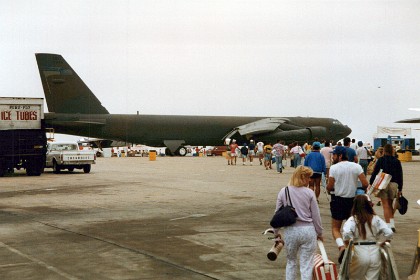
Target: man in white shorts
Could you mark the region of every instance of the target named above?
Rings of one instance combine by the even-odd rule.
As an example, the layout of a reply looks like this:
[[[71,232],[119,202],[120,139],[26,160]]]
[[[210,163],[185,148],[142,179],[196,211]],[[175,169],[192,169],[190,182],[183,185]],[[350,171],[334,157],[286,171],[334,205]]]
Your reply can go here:
[[[256,155],[257,155],[259,159],[260,165],[262,165],[263,156],[264,152],[263,150],[264,146],[264,143],[260,141],[256,144],[257,146],[257,150]]]

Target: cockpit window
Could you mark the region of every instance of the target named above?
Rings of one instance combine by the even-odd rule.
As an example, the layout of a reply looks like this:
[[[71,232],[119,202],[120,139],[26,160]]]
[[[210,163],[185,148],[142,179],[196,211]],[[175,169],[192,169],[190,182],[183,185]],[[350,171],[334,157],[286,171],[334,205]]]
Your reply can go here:
[[[342,125],[341,122],[335,119],[334,121],[333,119],[333,124],[338,125]]]

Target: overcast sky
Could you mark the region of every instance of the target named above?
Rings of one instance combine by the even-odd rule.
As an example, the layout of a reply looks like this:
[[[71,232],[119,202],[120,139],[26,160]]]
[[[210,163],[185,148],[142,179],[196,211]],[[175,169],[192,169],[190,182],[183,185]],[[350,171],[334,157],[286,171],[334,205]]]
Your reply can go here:
[[[394,124],[397,120],[420,117],[419,112],[409,111],[410,107],[420,107],[420,1],[393,1],[348,1],[342,0],[320,1],[278,0],[272,1],[194,0],[106,1],[0,0],[0,96],[44,97],[34,53],[54,53],[62,55],[111,113],[172,114],[196,115],[275,116],[307,116],[336,118],[353,129],[351,137],[371,142],[377,126],[410,127],[418,129],[420,125]]]

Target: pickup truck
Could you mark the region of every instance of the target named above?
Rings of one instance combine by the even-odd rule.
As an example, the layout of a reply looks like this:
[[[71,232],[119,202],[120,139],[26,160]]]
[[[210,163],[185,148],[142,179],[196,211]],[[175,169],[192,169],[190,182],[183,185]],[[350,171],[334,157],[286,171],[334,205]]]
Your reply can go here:
[[[71,172],[75,169],[83,169],[84,173],[89,173],[91,169],[91,164],[95,164],[96,156],[95,151],[91,150],[79,150],[79,145],[75,142],[50,142],[47,146],[46,161],[45,168],[53,168],[53,172],[57,174],[60,173],[61,170],[66,169]]]

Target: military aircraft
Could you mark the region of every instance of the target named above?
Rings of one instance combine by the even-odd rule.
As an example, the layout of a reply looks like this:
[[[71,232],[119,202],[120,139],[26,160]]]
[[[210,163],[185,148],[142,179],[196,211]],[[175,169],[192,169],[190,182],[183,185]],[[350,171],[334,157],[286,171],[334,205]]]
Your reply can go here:
[[[311,141],[315,138],[322,139],[338,140],[348,136],[352,130],[336,119],[328,118],[296,117],[248,117],[226,116],[202,116],[172,115],[110,114],[97,98],[61,55],[55,54],[39,53],[35,54],[47,104],[50,113],[45,113],[46,126],[53,128],[56,133],[60,133],[120,141],[128,143],[144,144],[157,147],[166,146],[170,151],[180,155],[185,155],[187,151],[184,145],[200,146],[205,145],[214,146],[223,144],[225,140],[235,138],[239,144],[247,142],[252,138],[259,141],[275,143],[279,139],[289,143],[293,141]]]
[[[408,119],[397,121],[395,122],[398,123],[420,123],[420,118],[414,118],[412,119]],[[408,110],[416,111],[420,111],[420,108],[409,108]]]

